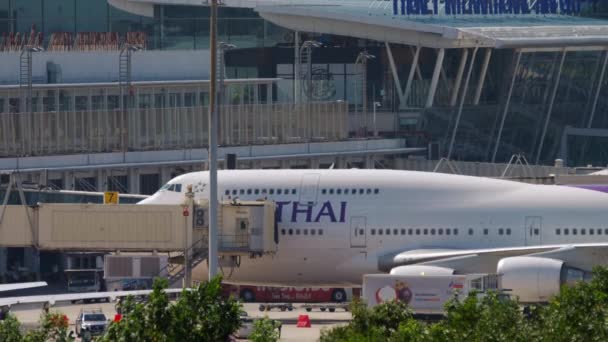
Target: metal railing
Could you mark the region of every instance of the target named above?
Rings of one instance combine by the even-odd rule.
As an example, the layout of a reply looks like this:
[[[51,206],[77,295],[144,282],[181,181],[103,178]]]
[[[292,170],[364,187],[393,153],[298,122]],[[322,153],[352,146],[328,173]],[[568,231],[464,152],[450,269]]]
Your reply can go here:
[[[38,155],[127,151],[164,150],[207,147],[208,107],[175,107],[171,108],[130,108],[127,112],[127,120],[121,120],[121,110],[33,112],[28,115],[24,113],[0,113],[0,157],[34,156]],[[270,104],[226,105],[221,108],[219,144],[225,146],[238,145],[294,143],[299,142],[345,140],[348,136],[347,111],[348,105],[344,102],[316,102],[303,104]]]

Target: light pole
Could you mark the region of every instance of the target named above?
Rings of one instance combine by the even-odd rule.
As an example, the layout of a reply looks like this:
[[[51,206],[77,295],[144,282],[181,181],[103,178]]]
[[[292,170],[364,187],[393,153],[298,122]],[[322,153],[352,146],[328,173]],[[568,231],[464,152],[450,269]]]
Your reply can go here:
[[[376,101],[374,101],[373,104],[373,136],[376,137],[378,136],[377,124],[376,117],[376,109],[381,106],[381,103]]]
[[[208,246],[209,250],[208,255],[208,276],[210,280],[216,276],[218,269],[218,220],[217,183],[217,134],[218,128],[217,119],[217,91],[216,87],[217,77],[217,14],[218,0],[211,0],[210,5],[210,75],[209,98],[209,109],[208,122],[209,132],[208,136],[209,140],[208,145],[209,181],[209,242]]]
[[[28,120],[23,120],[22,125],[23,129],[27,129],[27,139],[25,134],[21,135],[22,143],[22,155],[31,154],[26,152],[25,144],[30,143],[28,150],[30,150],[32,146],[33,133],[31,129],[33,120],[32,107],[32,76],[33,53],[43,51],[43,48],[29,45],[26,45],[21,52],[20,57],[20,72],[19,87],[23,113],[28,116]]]
[[[223,42],[218,42],[218,56],[219,60],[218,64],[219,70],[219,85],[217,88],[217,101],[216,105],[218,118],[222,117],[222,111],[224,103],[224,94],[225,88],[224,84],[225,76],[225,51],[230,50],[236,48],[235,45]],[[230,142],[230,135],[226,136],[226,133],[224,136],[224,140],[220,137],[219,141],[223,142],[227,141]],[[224,132],[228,132],[225,129]]]
[[[128,109],[130,106],[132,96],[131,92],[132,72],[132,53],[143,49],[143,46],[125,43],[119,54],[119,81],[120,97],[121,119],[121,146],[123,153],[126,153],[128,149]]]
[[[306,64],[307,86],[306,92],[307,102],[310,102],[312,97],[312,48],[322,47],[322,44],[316,41],[312,40],[308,40],[303,42],[299,52],[300,56],[300,69],[304,63]]]
[[[364,50],[359,53],[355,62],[355,65],[361,65],[362,71],[361,78],[362,76],[362,116],[364,117],[365,125],[365,130],[364,134],[367,136],[367,80],[367,61],[376,57],[370,54],[365,50]]]

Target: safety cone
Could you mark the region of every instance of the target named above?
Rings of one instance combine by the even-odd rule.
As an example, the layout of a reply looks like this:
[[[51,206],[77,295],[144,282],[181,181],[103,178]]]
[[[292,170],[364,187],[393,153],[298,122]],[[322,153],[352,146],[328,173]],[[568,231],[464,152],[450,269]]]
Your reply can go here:
[[[299,315],[297,325],[298,328],[309,328],[311,327],[311,323],[310,319],[308,315]]]

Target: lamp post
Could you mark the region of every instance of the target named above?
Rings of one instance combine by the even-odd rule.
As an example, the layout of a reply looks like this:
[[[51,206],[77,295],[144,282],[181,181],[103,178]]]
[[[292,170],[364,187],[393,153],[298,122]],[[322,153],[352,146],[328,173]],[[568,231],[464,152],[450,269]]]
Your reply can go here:
[[[361,65],[362,71],[361,78],[362,76],[362,116],[364,117],[365,125],[365,136],[367,136],[367,76],[367,61],[376,57],[370,54],[365,50],[364,50],[359,53],[355,62],[355,65]]]
[[[376,101],[374,101],[373,104],[373,136],[376,137],[378,136],[377,124],[376,117],[376,109],[381,106],[381,103]]]
[[[208,255],[208,274],[209,280],[215,277],[218,271],[218,220],[217,183],[217,141],[218,121],[216,105],[217,105],[217,47],[217,14],[218,0],[210,0],[210,75],[209,98],[209,113],[208,118],[209,136],[208,148],[209,178],[209,242],[208,246],[209,250]]]
[[[132,73],[132,53],[143,49],[143,46],[125,43],[119,54],[119,81],[120,97],[121,119],[121,146],[123,153],[126,153],[128,149],[128,110],[132,97],[131,91]]]
[[[36,52],[44,51],[44,48],[27,45],[22,50],[20,56],[20,77],[19,81],[20,95],[22,103],[22,112],[29,117],[22,123],[22,129],[27,129],[27,139],[25,134],[21,135],[22,143],[22,154],[24,155],[28,154],[25,147],[26,143],[29,143],[31,148],[33,136],[31,136],[33,133],[31,129],[33,117],[32,110],[32,72],[33,53]]]
[[[316,41],[312,40],[308,40],[303,42],[299,52],[300,56],[300,69],[302,66],[302,64],[306,63],[307,79],[306,78],[307,83],[306,96],[307,97],[306,101],[310,102],[312,98],[312,48],[322,47],[322,44]]]

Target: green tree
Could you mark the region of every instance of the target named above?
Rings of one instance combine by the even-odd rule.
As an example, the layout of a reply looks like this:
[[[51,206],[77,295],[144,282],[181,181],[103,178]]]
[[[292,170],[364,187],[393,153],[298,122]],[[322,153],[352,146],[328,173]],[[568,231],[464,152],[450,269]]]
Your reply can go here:
[[[549,305],[539,310],[539,319],[535,321],[539,341],[575,341],[608,341],[608,267],[596,267],[593,271],[593,279],[589,282],[580,282],[573,286],[562,286],[560,294],[551,300]]]
[[[5,319],[0,322],[0,341],[11,342],[20,342],[23,340],[23,336],[20,330],[20,323],[14,315],[7,313]]]
[[[167,286],[167,281],[163,279],[157,279],[154,283],[153,290],[146,303],[134,304],[132,298],[127,299],[122,305],[124,317],[121,321],[111,323],[106,333],[102,338],[103,341],[122,341],[126,342],[145,341],[159,342],[168,341],[224,341],[240,326],[239,314],[241,305],[233,298],[221,298],[221,277],[216,278],[195,288],[183,291],[179,299],[170,306],[168,295],[163,291]]]
[[[280,328],[277,321],[270,319],[266,315],[266,317],[254,321],[254,328],[252,334],[247,338],[253,342],[275,342],[279,341],[280,335]]]

